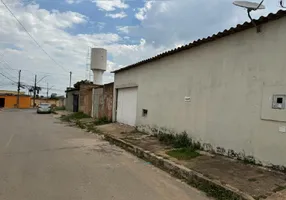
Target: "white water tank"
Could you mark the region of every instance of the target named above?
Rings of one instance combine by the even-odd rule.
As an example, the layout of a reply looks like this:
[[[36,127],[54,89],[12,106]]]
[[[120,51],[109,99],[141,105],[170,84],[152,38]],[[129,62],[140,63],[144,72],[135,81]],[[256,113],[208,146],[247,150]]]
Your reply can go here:
[[[95,84],[102,85],[103,83],[102,79],[104,71],[106,71],[107,63],[107,50],[102,48],[92,48],[91,53],[91,69],[93,72],[94,77],[93,79],[93,83]]]

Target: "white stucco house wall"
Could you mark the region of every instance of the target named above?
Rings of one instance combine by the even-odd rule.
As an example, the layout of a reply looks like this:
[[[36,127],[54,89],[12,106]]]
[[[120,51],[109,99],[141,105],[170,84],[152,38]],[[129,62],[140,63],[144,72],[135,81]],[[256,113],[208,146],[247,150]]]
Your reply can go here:
[[[181,47],[115,71],[114,93],[113,120],[135,126],[148,131],[157,131],[161,128],[179,133],[185,130],[193,140],[201,142],[206,150],[213,150],[219,153],[233,157],[246,156],[253,156],[256,162],[268,165],[273,165],[280,167],[286,166],[286,111],[285,107],[286,93],[286,11],[280,11],[275,14],[271,14],[266,17],[262,17],[255,22],[262,27],[259,34],[251,23],[247,23]]]

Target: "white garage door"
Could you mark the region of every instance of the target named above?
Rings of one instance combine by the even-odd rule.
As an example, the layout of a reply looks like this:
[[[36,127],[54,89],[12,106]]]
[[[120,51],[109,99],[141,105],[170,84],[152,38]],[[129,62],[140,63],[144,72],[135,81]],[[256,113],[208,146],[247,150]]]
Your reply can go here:
[[[135,88],[130,88],[118,89],[117,109],[117,122],[127,124],[133,126],[135,126],[136,119],[137,101],[137,87],[133,87]]]

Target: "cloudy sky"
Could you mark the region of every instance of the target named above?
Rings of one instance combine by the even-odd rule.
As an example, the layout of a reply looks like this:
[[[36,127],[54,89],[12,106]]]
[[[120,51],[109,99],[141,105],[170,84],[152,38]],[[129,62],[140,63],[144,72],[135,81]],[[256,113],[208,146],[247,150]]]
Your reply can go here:
[[[91,78],[87,69],[87,63],[89,63],[88,51],[89,47],[102,47],[108,49],[108,70],[104,75],[104,83],[113,82],[113,75],[110,71],[136,62],[175,47],[192,42],[192,41],[212,34],[248,20],[245,10],[232,5],[232,0],[161,0],[153,1],[131,0],[10,0],[0,0],[0,89],[16,90],[16,85],[18,70],[22,69],[22,84],[32,85],[36,73],[44,92],[47,84],[52,88],[50,93],[64,94],[64,90],[69,84],[69,71],[72,71],[72,83],[82,80]],[[265,0],[266,9],[255,13],[255,17],[264,16],[271,12],[276,12],[279,8],[278,0]],[[3,1],[43,49],[43,50],[33,41],[7,9],[1,1]]]

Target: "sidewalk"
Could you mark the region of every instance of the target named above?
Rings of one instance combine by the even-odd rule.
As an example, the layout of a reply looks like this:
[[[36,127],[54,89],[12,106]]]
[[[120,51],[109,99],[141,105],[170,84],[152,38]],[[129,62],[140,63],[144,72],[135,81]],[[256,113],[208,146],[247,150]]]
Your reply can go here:
[[[169,146],[167,146],[160,143],[157,138],[143,133],[138,132],[137,133],[133,127],[117,124],[107,124],[105,125],[97,126],[98,130],[103,133],[136,146],[163,158],[167,159],[177,164],[182,165],[193,171],[197,172],[207,178],[227,187],[252,196],[250,197],[241,199],[258,199],[279,200],[286,199],[286,175],[279,172],[272,171],[256,166],[233,160],[222,156],[209,154],[208,153],[200,152],[200,156],[187,160],[179,160],[166,154],[166,151],[173,149]]]

